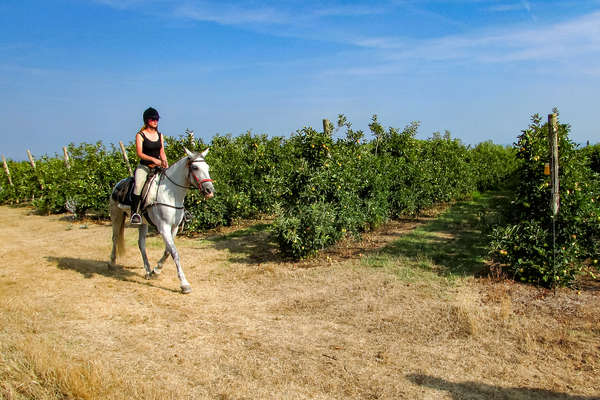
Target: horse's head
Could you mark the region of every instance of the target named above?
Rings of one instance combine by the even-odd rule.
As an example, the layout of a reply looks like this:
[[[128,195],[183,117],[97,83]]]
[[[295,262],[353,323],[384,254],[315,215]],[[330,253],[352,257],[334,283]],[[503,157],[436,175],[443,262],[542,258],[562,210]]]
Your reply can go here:
[[[205,157],[209,150],[207,149],[201,153],[193,153],[186,148],[185,150],[188,156],[187,164],[189,169],[189,175],[190,185],[198,188],[204,195],[208,199],[214,197],[214,188],[209,173],[209,167],[205,160]]]

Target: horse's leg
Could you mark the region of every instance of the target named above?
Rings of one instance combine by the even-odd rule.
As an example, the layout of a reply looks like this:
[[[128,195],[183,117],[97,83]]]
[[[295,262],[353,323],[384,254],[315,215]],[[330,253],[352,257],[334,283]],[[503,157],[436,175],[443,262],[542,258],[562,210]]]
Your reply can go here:
[[[145,276],[146,279],[150,279],[152,273],[150,265],[147,256],[145,243],[148,230],[148,224],[142,223],[139,228],[138,244],[142,257],[146,273]]]
[[[157,266],[153,269],[152,273],[155,275],[159,275],[161,274],[163,265],[166,260],[170,254],[170,253],[166,247],[163,253],[163,254],[157,263]]]
[[[154,267],[153,274],[158,275],[162,272],[162,268],[164,263],[170,254],[169,250],[167,246],[165,246],[165,248],[164,252],[162,256],[159,260],[156,267],[155,268]],[[172,230],[172,237],[174,238],[176,237],[179,226],[175,226]]]
[[[115,202],[114,203],[111,198],[110,205],[110,209],[112,229],[112,248],[109,265],[109,269],[115,268],[116,263],[116,256],[124,253],[124,235],[125,215],[121,209],[119,209]]]
[[[117,249],[118,231],[119,230],[115,225],[115,221],[113,218],[112,223],[112,231],[113,229],[112,238],[112,248],[111,252],[109,266],[108,264],[109,269],[115,268],[116,264]]]
[[[167,250],[171,255],[176,265],[177,271],[177,275],[180,280],[180,285],[182,293],[186,294],[191,292],[191,286],[187,280],[182,269],[179,257],[178,252],[175,246],[173,236],[173,231],[170,225],[162,224],[159,230],[163,238]]]

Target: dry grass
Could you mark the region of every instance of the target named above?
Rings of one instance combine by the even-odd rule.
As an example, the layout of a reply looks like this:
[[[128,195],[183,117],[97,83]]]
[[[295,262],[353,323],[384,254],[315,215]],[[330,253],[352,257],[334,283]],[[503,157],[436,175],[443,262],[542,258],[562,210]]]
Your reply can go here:
[[[600,398],[600,291],[593,288],[579,292],[562,288],[555,293],[521,285],[469,277],[451,280],[436,272],[436,262],[421,254],[418,261],[405,254],[384,257],[378,248],[414,229],[421,221],[408,221],[366,237],[366,246],[349,242],[316,260],[292,264],[280,259],[265,230],[252,228],[246,234],[176,239],[193,293],[180,296],[172,260],[158,280],[144,281],[134,230],[126,229],[128,252],[117,271],[108,271],[106,264],[110,249],[110,226],[90,223],[86,229],[57,216],[43,217],[28,214],[27,209],[1,208],[0,242],[3,265],[0,272],[0,399],[122,399],[126,398],[195,399],[348,399],[587,399]],[[148,256],[155,261],[162,252],[159,237],[151,237]],[[418,263],[435,264],[430,268],[418,268]]]

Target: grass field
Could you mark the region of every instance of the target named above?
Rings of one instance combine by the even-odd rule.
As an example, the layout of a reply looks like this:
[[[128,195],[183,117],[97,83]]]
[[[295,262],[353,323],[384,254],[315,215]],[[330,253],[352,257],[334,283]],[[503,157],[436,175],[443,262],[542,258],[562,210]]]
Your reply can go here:
[[[264,221],[210,233],[201,237],[176,239],[187,277],[193,288],[191,295],[180,295],[173,261],[168,261],[160,279],[145,281],[137,244],[137,230],[126,229],[128,252],[113,272],[106,268],[111,245],[109,224],[75,221],[66,216],[37,216],[27,208],[0,207],[0,244],[0,399],[532,399],[600,399],[600,284],[592,280],[580,283],[579,289],[546,290],[488,277],[482,220],[487,218],[492,197],[479,196],[470,201],[430,211],[430,215],[391,223],[357,241],[349,239],[314,259],[295,263],[281,258]],[[148,240],[149,259],[156,261],[162,253],[161,238],[154,236]]]

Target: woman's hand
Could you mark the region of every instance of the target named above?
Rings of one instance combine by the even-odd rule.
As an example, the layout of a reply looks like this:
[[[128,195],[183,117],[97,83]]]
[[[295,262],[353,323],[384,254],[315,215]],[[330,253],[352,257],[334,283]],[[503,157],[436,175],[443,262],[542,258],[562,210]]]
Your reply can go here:
[[[162,166],[162,161],[160,159],[152,157],[151,156],[149,161],[153,164],[151,165],[158,166]]]
[[[169,164],[168,166],[168,162],[165,158],[163,161],[162,159],[161,166],[161,167],[166,169],[167,167],[168,169]]]

